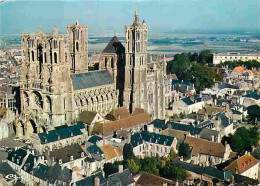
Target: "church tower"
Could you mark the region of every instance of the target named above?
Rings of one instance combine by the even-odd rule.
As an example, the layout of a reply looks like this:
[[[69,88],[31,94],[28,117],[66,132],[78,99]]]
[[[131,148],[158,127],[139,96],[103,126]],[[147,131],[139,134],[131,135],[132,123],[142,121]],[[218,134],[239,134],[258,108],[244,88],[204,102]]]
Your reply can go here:
[[[148,28],[144,20],[141,25],[139,21],[139,13],[136,9],[134,17],[135,16],[133,24],[125,27],[125,39],[126,43],[125,52],[126,57],[125,61],[125,72],[124,105],[129,107],[129,111],[132,112],[136,108],[142,108],[147,110],[147,88],[146,83],[147,77],[147,40]]]
[[[83,25],[79,25],[79,23],[77,20],[75,25],[68,25],[67,30],[69,36],[70,42],[70,46],[71,66],[71,71],[75,73],[77,73],[86,72],[88,69],[88,57],[87,30],[87,26]]]

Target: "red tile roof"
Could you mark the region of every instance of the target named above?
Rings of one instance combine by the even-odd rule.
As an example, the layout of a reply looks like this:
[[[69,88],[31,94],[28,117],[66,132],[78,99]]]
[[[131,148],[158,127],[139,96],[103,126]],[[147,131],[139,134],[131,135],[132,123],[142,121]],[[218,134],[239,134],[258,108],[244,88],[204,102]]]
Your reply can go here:
[[[225,166],[224,170],[230,170],[234,172],[234,173],[241,174],[251,168],[257,164],[258,164],[258,160],[255,158],[250,154],[245,154],[234,161],[226,167]]]

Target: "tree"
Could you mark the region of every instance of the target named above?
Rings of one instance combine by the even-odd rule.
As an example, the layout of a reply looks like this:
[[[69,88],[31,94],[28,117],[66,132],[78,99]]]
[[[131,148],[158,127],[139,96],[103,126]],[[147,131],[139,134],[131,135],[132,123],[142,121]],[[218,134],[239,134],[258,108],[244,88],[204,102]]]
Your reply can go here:
[[[198,57],[197,62],[201,64],[209,64],[213,63],[213,55],[211,51],[209,50],[205,50],[201,52],[200,53]]]
[[[118,172],[118,166],[114,165],[116,164],[109,163],[105,163],[104,166],[103,170],[105,174],[105,177],[109,177],[108,176],[117,172]]]
[[[254,123],[256,120],[259,121],[260,121],[260,106],[256,105],[252,105],[248,107],[247,107],[249,119],[250,120]]]
[[[181,143],[179,149],[179,156],[182,156],[184,160],[187,160],[191,158],[191,149],[188,143]]]
[[[144,159],[140,159],[141,165],[141,170],[152,174],[159,175],[159,170],[161,166],[161,162],[157,159],[159,158],[153,157],[145,157]]]
[[[134,175],[138,173],[140,169],[141,168],[139,159],[137,158],[130,158],[132,159],[128,159],[127,162],[127,166],[128,168]]]
[[[234,134],[229,136],[230,140],[230,146],[232,150],[236,152],[243,153],[246,151],[252,151],[252,147],[258,145],[259,136],[256,128],[253,128],[247,129],[244,127],[240,127],[242,128],[238,128]]]
[[[131,144],[127,143],[126,143],[123,148],[123,159],[126,161],[130,158],[134,157],[133,148]]]
[[[162,171],[161,170],[162,174],[161,176],[162,176],[168,179],[181,181],[185,180],[187,175],[186,176],[186,171],[183,169],[173,165],[172,163],[168,162],[167,162]]]

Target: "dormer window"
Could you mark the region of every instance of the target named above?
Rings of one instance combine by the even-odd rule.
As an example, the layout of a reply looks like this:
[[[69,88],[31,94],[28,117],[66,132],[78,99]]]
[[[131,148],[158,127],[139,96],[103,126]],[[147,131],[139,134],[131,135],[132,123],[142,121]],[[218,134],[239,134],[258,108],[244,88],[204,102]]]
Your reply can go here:
[[[72,155],[71,157],[70,155],[70,161],[73,161],[74,160]]]
[[[63,164],[62,163],[62,159],[59,160],[59,165]]]
[[[82,153],[81,151],[81,157],[84,157],[85,156],[83,151]]]

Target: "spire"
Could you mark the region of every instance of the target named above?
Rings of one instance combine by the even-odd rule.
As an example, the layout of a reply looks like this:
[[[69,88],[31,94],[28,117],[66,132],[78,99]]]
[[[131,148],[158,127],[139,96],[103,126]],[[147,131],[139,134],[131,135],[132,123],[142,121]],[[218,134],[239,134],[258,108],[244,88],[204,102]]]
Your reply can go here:
[[[38,30],[38,34],[41,35],[42,35],[42,29],[40,27]]]
[[[146,24],[145,20],[143,20],[142,25],[145,26],[146,26]]]
[[[54,24],[53,30],[53,34],[58,34],[58,31],[55,25]]]
[[[133,25],[135,26],[139,26],[140,25],[139,18],[139,13],[136,6],[135,15],[134,13],[135,19]]]
[[[77,19],[76,21],[76,25],[79,25],[79,21]]]

